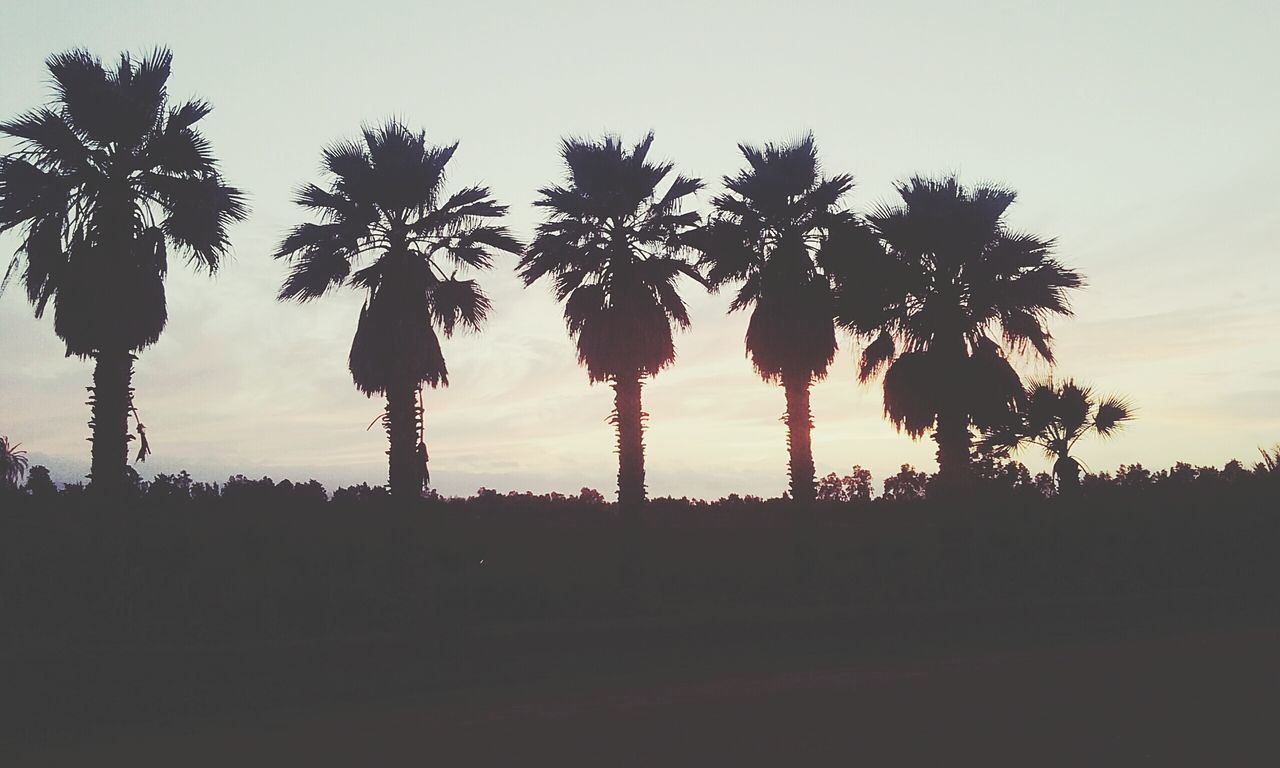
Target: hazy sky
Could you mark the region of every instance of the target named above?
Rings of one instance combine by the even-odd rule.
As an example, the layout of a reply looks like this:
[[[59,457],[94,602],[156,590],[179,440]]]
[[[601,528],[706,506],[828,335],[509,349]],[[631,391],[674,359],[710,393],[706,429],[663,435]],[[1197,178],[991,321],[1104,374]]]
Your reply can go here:
[[[437,141],[462,141],[450,168],[450,187],[483,181],[511,208],[509,226],[526,238],[538,219],[530,204],[538,186],[560,179],[559,137],[656,131],[655,153],[711,183],[700,207],[741,164],[734,143],[788,139],[813,130],[827,171],[853,173],[855,209],[888,199],[893,181],[911,174],[956,171],[968,182],[999,181],[1020,191],[1009,220],[1015,227],[1058,238],[1060,258],[1085,273],[1091,285],[1076,297],[1077,317],[1054,323],[1060,372],[1132,397],[1139,418],[1115,441],[1081,444],[1079,455],[1094,470],[1136,461],[1158,468],[1179,460],[1218,465],[1280,441],[1280,184],[1280,6],[1273,1],[879,2],[367,2],[70,3],[13,2],[0,18],[0,116],[8,118],[49,100],[46,55],[80,45],[105,58],[166,44],[176,52],[170,97],[206,97],[216,109],[202,124],[230,182],[248,191],[254,213],[233,230],[234,257],[215,278],[170,271],[168,330],[135,367],[136,398],[155,451],[142,474],[188,468],[200,479],[223,479],[232,472],[342,484],[386,482],[385,436],[366,427],[383,407],[354,390],[345,363],[362,295],[351,289],[304,306],[273,301],[285,267],[268,257],[286,227],[305,218],[288,200],[295,185],[317,180],[320,148],[369,122],[396,115]],[[509,258],[481,278],[496,308],[485,332],[444,342],[453,387],[426,395],[432,478],[444,494],[468,494],[479,488],[574,491],[588,485],[612,494],[615,484],[610,388],[587,384],[547,286],[521,289]],[[686,284],[694,327],[677,339],[678,361],[646,387],[648,483],[651,493],[715,497],[731,492],[779,495],[786,485],[782,390],[758,381],[743,353],[746,313],[725,316],[729,295],[709,296]],[[64,357],[49,316],[36,322],[19,288],[0,295],[0,429],[67,481],[87,472],[90,362]],[[906,461],[933,471],[933,443],[899,436],[882,417],[878,386],[859,387],[853,377],[855,345],[846,338],[829,378],[813,390],[815,460],[820,474],[861,463],[880,479]],[[11,233],[0,238],[5,264],[18,242]],[[1047,464],[1030,451],[1022,457],[1035,471]]]

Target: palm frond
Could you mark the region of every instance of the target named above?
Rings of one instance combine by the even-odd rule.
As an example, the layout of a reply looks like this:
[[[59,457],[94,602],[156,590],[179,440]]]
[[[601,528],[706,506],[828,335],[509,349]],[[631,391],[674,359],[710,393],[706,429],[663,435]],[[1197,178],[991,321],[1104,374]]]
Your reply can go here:
[[[307,184],[300,187],[295,193],[293,202],[298,205],[316,211],[328,221],[339,221],[352,224],[369,223],[376,217],[371,207],[368,208],[370,215],[361,216],[360,208],[355,201],[340,192],[325,190],[313,184]]]
[[[118,140],[121,132],[116,125],[117,94],[100,60],[81,48],[50,56],[45,62],[54,79],[59,101],[71,126],[98,144],[108,144]]]
[[[678,175],[662,198],[654,205],[654,214],[659,215],[664,215],[678,210],[681,201],[686,197],[704,188],[704,182],[700,179]]]
[[[934,426],[942,394],[941,389],[946,385],[932,355],[925,352],[909,352],[898,357],[884,374],[884,412],[897,429],[905,432],[913,438],[918,438]]]
[[[1134,418],[1133,408],[1126,399],[1118,396],[1107,396],[1099,403],[1093,419],[1093,428],[1102,437],[1110,437],[1126,423]]]
[[[784,374],[805,374],[819,380],[825,376],[838,348],[832,314],[830,289],[825,280],[817,279],[790,290],[762,289],[749,321],[745,341],[748,353],[757,372],[765,381],[780,382]]]
[[[596,323],[601,317],[607,304],[607,292],[603,285],[596,283],[578,285],[568,292],[564,302],[564,316],[569,334],[576,338],[587,326]]]
[[[0,132],[20,139],[36,158],[38,163],[47,169],[58,168],[83,171],[89,167],[91,152],[76,132],[59,114],[48,108],[40,108],[0,124]]]
[[[1025,411],[1027,428],[1031,434],[1043,434],[1060,418],[1061,406],[1059,391],[1051,379],[1043,381],[1037,381],[1029,384],[1025,394],[1026,407]]]
[[[515,254],[522,252],[523,246],[505,227],[482,225],[478,225],[464,231],[444,244],[442,248],[445,255],[457,265],[481,269],[487,269],[493,265],[491,251],[495,250]]]
[[[143,152],[143,162],[146,166],[158,169],[168,174],[184,175],[213,173],[216,167],[209,142],[198,132],[189,128],[176,129],[170,125],[167,129],[153,134]]]
[[[231,224],[247,217],[248,210],[243,194],[237,189],[226,185],[216,176],[189,178],[152,173],[145,176],[145,182],[167,214],[163,224],[164,231],[181,248],[187,251],[196,263],[212,272],[216,270],[229,247],[228,230]]]
[[[408,310],[396,300],[383,301],[384,297],[376,293],[362,306],[349,358],[349,367],[357,389],[368,396],[384,394],[391,383],[405,376],[416,382],[423,383],[433,387],[448,386],[448,371],[438,338],[429,320],[429,312],[424,295],[419,305]]]
[[[151,133],[161,119],[167,97],[166,84],[171,71],[172,55],[167,49],[158,49],[135,63],[128,54],[123,54],[116,68],[111,71],[104,68],[100,60],[83,50],[75,50],[51,56],[47,62],[67,118],[76,130],[100,145],[116,144],[131,148],[140,145]]]
[[[1075,435],[1088,423],[1089,415],[1093,408],[1092,390],[1088,387],[1080,385],[1073,380],[1068,380],[1058,388],[1057,418],[1068,434]]]
[[[331,193],[351,201],[357,201],[372,208],[374,204],[373,194],[376,187],[370,162],[363,146],[349,140],[339,140],[322,149],[322,169],[332,177]]]
[[[1055,361],[1051,345],[1052,337],[1039,317],[1027,311],[1017,310],[1005,313],[999,322],[1005,343],[1016,352],[1024,352],[1027,346],[1031,346],[1042,359],[1051,364]]]
[[[212,112],[212,105],[203,100],[193,99],[170,111],[167,121],[167,129],[172,130],[186,130]]]
[[[1023,404],[1024,388],[1019,376],[1002,353],[998,345],[986,338],[978,338],[969,357],[965,380],[950,384],[958,389],[973,424],[979,427],[1009,423]]]
[[[461,327],[474,331],[480,330],[491,309],[490,301],[474,280],[447,279],[434,284],[430,290],[430,305],[432,318],[441,328],[446,337],[452,336],[456,328]]]
[[[70,205],[73,189],[72,182],[64,175],[51,171],[44,170],[23,159],[14,157],[0,157],[0,233],[26,222],[33,222],[55,217],[63,221]]]
[[[741,229],[732,222],[722,219],[718,219],[706,224],[690,236],[691,245],[702,254],[698,264],[705,270],[708,283],[715,288],[748,279],[753,272],[758,272],[764,257],[756,251],[746,239]]]
[[[347,253],[338,242],[322,241],[310,246],[289,252],[293,257],[291,269],[278,294],[277,299],[303,302],[324,296],[331,288],[341,285],[350,274],[350,263]],[[322,228],[316,225],[301,225],[300,229],[304,227]]]

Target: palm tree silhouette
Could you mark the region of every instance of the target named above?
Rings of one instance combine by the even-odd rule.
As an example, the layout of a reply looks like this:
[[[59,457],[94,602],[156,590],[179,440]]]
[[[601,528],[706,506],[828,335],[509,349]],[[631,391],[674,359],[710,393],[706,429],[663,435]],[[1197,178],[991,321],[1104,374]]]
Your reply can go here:
[[[59,54],[46,60],[58,94],[55,103],[0,124],[0,131],[21,140],[21,149],[0,159],[0,232],[22,225],[25,233],[4,282],[20,268],[25,290],[38,318],[53,301],[55,333],[66,343],[67,354],[96,359],[92,392],[92,486],[102,493],[117,493],[125,487],[133,354],[158,340],[167,320],[164,284],[170,246],[178,249],[197,270],[216,271],[228,249],[227,228],[248,213],[241,192],[223,183],[206,139],[193,126],[211,111],[210,104],[196,99],[169,109],[166,86],[173,60],[170,51],[161,48],[137,62],[125,53],[113,69],[81,49]]]
[[[947,485],[962,483],[969,474],[971,454],[970,425],[995,423],[1023,395],[1020,379],[1005,357],[1005,348],[1020,352],[1030,349],[1052,364],[1051,336],[1044,324],[1051,315],[1070,315],[1067,292],[1083,285],[1082,277],[1052,258],[1053,241],[1009,230],[1002,220],[1016,193],[996,186],[964,187],[952,176],[936,180],[918,177],[897,186],[903,204],[881,207],[867,218],[879,242],[858,241],[836,275],[838,323],[870,342],[862,351],[858,380],[865,382],[884,370],[884,410],[894,425],[916,439],[933,428],[941,480]]]
[[[826,261],[821,251],[839,239],[832,235],[857,226],[857,219],[841,206],[841,197],[853,187],[852,177],[843,174],[828,178],[821,177],[814,138],[810,135],[791,145],[738,146],[749,167],[723,180],[728,190],[714,199],[715,214],[699,234],[697,243],[712,286],[741,283],[729,311],[753,308],[744,343],[756,370],[765,381],[780,383],[785,390],[789,456],[790,494],[796,501],[811,501],[815,495],[815,474],[811,444],[812,418],[809,404],[811,383],[824,377],[837,349],[830,280],[821,264]]]
[[[470,186],[444,197],[445,170],[458,145],[434,146],[393,119],[378,128],[365,128],[361,142],[341,141],[323,151],[323,166],[331,177],[328,190],[310,183],[299,190],[294,202],[318,214],[322,222],[295,225],[274,255],[292,262],[277,298],[302,302],[318,298],[334,287],[345,284],[367,292],[348,359],[355,387],[368,396],[385,395],[387,403],[383,421],[389,440],[389,483],[392,496],[409,499],[421,494],[426,480],[426,447],[421,438],[421,409],[416,398],[421,385],[448,386],[448,373],[436,330],[450,337],[459,327],[478,331],[491,308],[489,300],[474,280],[457,278],[458,270],[491,268],[494,252],[520,253],[521,245],[504,227],[488,223],[507,213],[484,186]],[[372,262],[352,272],[353,266],[367,255]]]
[[[1079,488],[1081,465],[1069,452],[1081,438],[1090,433],[1106,438],[1113,435],[1133,418],[1133,409],[1125,399],[1117,396],[1097,397],[1091,387],[1080,385],[1071,380],[1058,384],[1050,379],[1031,383],[1026,388],[1022,407],[1011,412],[1009,420],[984,430],[982,448],[1013,451],[1028,443],[1040,446],[1049,458],[1054,460],[1053,473],[1057,479],[1060,493],[1073,494]]]
[[[564,317],[591,382],[611,382],[615,392],[615,420],[619,458],[618,499],[624,514],[633,514],[645,500],[642,393],[642,378],[654,376],[675,359],[672,324],[687,329],[691,320],[676,287],[680,275],[704,282],[686,257],[687,235],[701,220],[696,213],[680,211],[685,198],[702,188],[702,181],[677,174],[661,195],[658,189],[674,169],[671,163],[654,163],[647,160],[654,137],[651,132],[628,151],[615,136],[596,141],[566,139],[560,150],[567,167],[567,185],[543,187],[535,204],[549,213],[518,267],[526,287],[546,275],[552,278],[557,299],[564,302]]]
[[[16,489],[28,470],[28,459],[25,451],[20,450],[20,444],[10,443],[8,436],[0,436],[0,486],[11,490]]]

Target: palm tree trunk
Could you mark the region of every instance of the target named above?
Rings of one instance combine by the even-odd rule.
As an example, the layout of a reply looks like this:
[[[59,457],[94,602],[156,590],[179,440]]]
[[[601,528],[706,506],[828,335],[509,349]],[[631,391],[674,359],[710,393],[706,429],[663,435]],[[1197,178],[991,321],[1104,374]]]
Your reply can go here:
[[[790,493],[794,501],[807,504],[813,501],[816,493],[814,460],[812,454],[811,434],[813,426],[810,404],[810,394],[811,376],[807,373],[783,374],[783,383],[786,399],[786,419],[788,434]]]
[[[939,489],[948,492],[962,488],[967,485],[971,467],[971,437],[969,429],[968,403],[964,400],[963,389],[954,383],[945,384],[941,402],[938,406],[937,421],[934,437],[938,447],[936,455],[939,468]],[[933,352],[944,365],[942,369],[960,378],[968,373],[969,357],[964,337],[956,337]]]
[[[643,419],[640,376],[638,372],[629,375],[617,376],[614,381],[615,397],[615,415],[619,460],[618,483],[618,498],[620,510],[624,517],[636,516],[643,505],[646,497],[643,434]]]
[[[415,385],[408,377],[400,376],[387,390],[387,415],[386,426],[389,442],[389,482],[391,497],[399,499],[414,499],[419,497],[423,486],[422,469],[417,450],[416,409]]]
[[[1065,453],[1059,455],[1052,468],[1058,482],[1059,494],[1065,497],[1073,497],[1079,494],[1080,488],[1080,464]]]
[[[934,438],[938,446],[936,454],[939,468],[939,478],[945,487],[954,488],[964,486],[970,473],[971,451],[971,439],[968,418],[963,409],[953,405],[939,411]]]
[[[92,408],[91,422],[92,438],[90,484],[95,491],[107,497],[117,497],[125,491],[127,484],[128,422],[131,388],[132,365],[135,358],[127,349],[100,350],[96,353],[90,404]]]

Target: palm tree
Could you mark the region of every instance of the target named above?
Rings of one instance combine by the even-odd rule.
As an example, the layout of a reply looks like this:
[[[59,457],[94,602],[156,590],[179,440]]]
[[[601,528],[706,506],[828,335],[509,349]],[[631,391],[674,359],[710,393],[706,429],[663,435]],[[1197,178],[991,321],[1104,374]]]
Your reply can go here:
[[[1133,409],[1124,398],[1116,396],[1097,398],[1091,387],[1076,384],[1072,379],[1060,385],[1050,379],[1028,384],[1023,400],[1024,407],[1012,411],[1007,420],[984,430],[982,448],[1013,451],[1026,444],[1039,445],[1054,462],[1052,470],[1062,494],[1072,493],[1079,488],[1081,464],[1069,454],[1075,444],[1084,436],[1091,433],[1107,439],[1133,418]]]
[[[348,363],[356,388],[368,396],[385,395],[387,402],[383,423],[389,438],[389,484],[393,497],[419,497],[426,481],[426,448],[421,436],[420,385],[448,386],[448,373],[436,329],[448,337],[460,328],[479,330],[490,309],[490,302],[474,280],[457,278],[458,270],[490,269],[495,251],[518,253],[522,245],[503,227],[489,223],[505,214],[506,208],[493,200],[487,187],[469,186],[444,197],[445,170],[458,145],[430,146],[422,132],[414,133],[395,120],[363,130],[361,142],[342,141],[323,151],[323,165],[330,177],[328,190],[310,183],[299,190],[294,202],[317,214],[322,222],[295,225],[274,254],[293,265],[279,292],[279,299],[303,302],[321,297],[334,287],[347,284],[366,293]],[[367,256],[372,262],[352,272],[353,267]]]
[[[28,468],[28,459],[25,451],[20,450],[20,444],[11,444],[8,437],[0,436],[0,487],[15,491],[25,475]]]
[[[1006,351],[1033,351],[1051,364],[1053,357],[1046,321],[1051,315],[1070,315],[1067,292],[1083,285],[1082,277],[1052,257],[1053,241],[1009,230],[1002,218],[1016,196],[1011,190],[985,185],[969,190],[953,176],[937,179],[916,177],[896,187],[903,203],[883,206],[867,217],[878,242],[850,249],[837,275],[837,322],[868,342],[862,352],[858,379],[864,383],[884,370],[884,409],[894,425],[916,439],[933,428],[941,481],[950,488],[968,479],[971,458],[971,425],[993,423],[1022,396],[1022,382],[1006,358]]]
[[[560,150],[567,167],[567,184],[543,187],[535,204],[549,212],[517,269],[526,286],[550,275],[557,299],[563,301],[566,324],[591,382],[611,382],[615,392],[615,420],[619,458],[618,497],[623,514],[633,514],[645,500],[642,380],[655,375],[675,359],[672,325],[687,328],[691,322],[685,305],[676,288],[680,275],[703,281],[686,257],[688,233],[700,222],[697,213],[680,211],[684,200],[703,186],[700,180],[677,175],[661,194],[658,190],[673,169],[672,163],[651,163],[647,158],[654,137],[651,132],[629,150],[614,136],[598,141],[566,139]]]
[[[811,442],[810,386],[824,377],[837,349],[831,286],[825,267],[825,250],[844,238],[838,236],[858,226],[856,218],[841,205],[841,198],[853,187],[852,177],[842,174],[829,178],[821,177],[814,138],[810,135],[790,145],[738,146],[749,166],[724,181],[727,191],[714,199],[715,214],[699,234],[698,243],[711,285],[740,284],[729,311],[752,308],[744,344],[758,374],[767,382],[780,383],[785,391],[791,498],[803,502],[815,499],[815,476]]]
[[[38,318],[53,301],[55,333],[66,343],[67,354],[96,360],[92,394],[92,485],[101,492],[116,493],[125,485],[133,355],[158,340],[167,320],[165,285],[169,246],[178,249],[197,270],[216,272],[228,248],[227,227],[248,213],[241,192],[223,183],[208,142],[193,126],[212,110],[208,103],[195,99],[170,109],[166,89],[173,55],[163,48],[136,62],[127,53],[110,69],[82,49],[52,56],[46,61],[56,88],[56,103],[0,124],[0,131],[21,141],[21,149],[0,159],[0,232],[22,225],[25,233],[4,282],[18,271]]]

